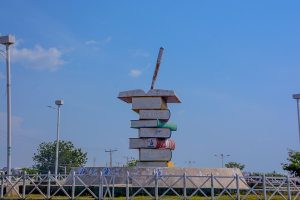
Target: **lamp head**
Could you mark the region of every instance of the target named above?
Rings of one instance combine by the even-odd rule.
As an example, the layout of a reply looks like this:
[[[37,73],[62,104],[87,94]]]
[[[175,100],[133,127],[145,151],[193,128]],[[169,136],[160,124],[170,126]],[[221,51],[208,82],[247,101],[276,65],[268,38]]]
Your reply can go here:
[[[60,106],[64,104],[64,101],[62,100],[56,100],[55,103],[56,105]]]
[[[0,44],[6,45],[10,45],[15,43],[15,36],[11,35],[6,35],[8,36],[0,36]]]
[[[293,99],[300,99],[300,94],[293,94]]]

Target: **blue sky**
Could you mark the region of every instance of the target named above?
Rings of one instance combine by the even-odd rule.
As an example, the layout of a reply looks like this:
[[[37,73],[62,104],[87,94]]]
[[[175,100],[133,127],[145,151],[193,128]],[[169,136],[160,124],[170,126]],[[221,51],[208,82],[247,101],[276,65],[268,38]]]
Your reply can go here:
[[[225,161],[237,161],[246,165],[246,171],[281,171],[281,164],[287,158],[287,149],[299,150],[296,109],[296,104],[290,95],[300,92],[300,52],[299,1],[109,1],[21,1],[11,0],[1,2],[0,13],[1,35],[14,34],[17,40],[12,52],[13,166],[31,166],[33,154],[40,142],[55,140],[56,112],[45,106],[54,104],[55,99],[62,98],[65,102],[62,108],[61,131],[61,139],[70,140],[77,146],[88,152],[89,159],[87,165],[92,166],[95,157],[97,166],[108,162],[108,156],[103,150],[116,147],[119,151],[114,154],[114,162],[125,163],[125,156],[137,156],[137,151],[128,149],[128,138],[137,136],[136,130],[130,129],[130,119],[137,119],[137,115],[130,110],[130,105],[122,102],[116,98],[120,91],[135,89],[149,89],[159,47],[163,46],[165,51],[157,82],[157,88],[174,90],[182,100],[182,104],[171,105],[172,119],[178,126],[178,131],[172,134],[177,146],[172,156],[176,166],[188,166],[190,160],[195,167],[220,167],[221,161],[213,155],[222,153],[232,155]],[[5,61],[1,58],[0,65],[0,131],[0,166],[6,166],[5,99]]]

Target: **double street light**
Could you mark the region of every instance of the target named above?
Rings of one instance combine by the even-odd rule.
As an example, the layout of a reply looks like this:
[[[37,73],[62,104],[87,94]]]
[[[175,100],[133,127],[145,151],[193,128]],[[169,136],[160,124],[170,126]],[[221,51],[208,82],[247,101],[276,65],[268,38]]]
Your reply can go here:
[[[11,127],[11,88],[10,69],[10,45],[14,44],[15,42],[15,37],[11,35],[6,35],[8,36],[0,36],[0,44],[5,45],[6,47],[5,56],[4,56],[6,59],[6,77],[7,85],[6,83],[7,101],[7,174],[10,175],[11,175],[11,152],[12,146]]]
[[[53,109],[57,111],[57,127],[56,148],[55,165],[55,178],[57,178],[58,172],[58,161],[59,145],[59,134],[60,118],[60,108],[64,103],[64,101],[62,100],[56,100],[55,103],[57,106],[57,108],[52,106],[48,106],[48,107]]]

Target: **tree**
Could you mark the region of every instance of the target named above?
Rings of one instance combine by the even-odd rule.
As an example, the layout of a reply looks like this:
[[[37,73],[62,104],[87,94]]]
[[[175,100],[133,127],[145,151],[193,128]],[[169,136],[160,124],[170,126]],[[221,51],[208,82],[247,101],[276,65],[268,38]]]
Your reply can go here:
[[[234,162],[229,162],[225,164],[225,167],[228,168],[237,168],[241,170],[242,171],[245,167],[246,166],[240,163]]]
[[[69,172],[71,168],[72,167],[76,167],[83,166],[87,161],[87,153],[83,152],[80,148],[75,148],[75,147],[72,142],[68,141],[59,141],[58,171],[58,173],[64,173],[64,169],[66,166],[66,171]],[[37,150],[37,153],[34,153],[33,159],[34,163],[35,163],[33,167],[39,171],[41,173],[46,173],[49,171],[53,173],[54,173],[55,167],[56,144],[56,141],[52,142],[47,142],[49,143],[44,142],[40,144]]]
[[[130,160],[126,163],[125,167],[135,167],[137,164],[137,160],[133,159],[131,160]]]
[[[294,174],[296,176],[300,176],[300,152],[299,152],[292,150],[289,149],[288,152],[288,156],[287,161],[289,162],[285,163],[281,163],[283,170],[288,171],[291,173],[289,174]]]
[[[34,174],[38,173],[38,170],[35,168],[28,168],[25,167],[21,168],[22,173],[23,172],[26,172],[28,174]]]

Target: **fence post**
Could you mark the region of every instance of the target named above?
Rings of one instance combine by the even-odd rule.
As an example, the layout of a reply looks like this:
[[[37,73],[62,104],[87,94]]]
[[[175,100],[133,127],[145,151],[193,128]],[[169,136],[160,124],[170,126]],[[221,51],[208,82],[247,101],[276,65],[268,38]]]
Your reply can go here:
[[[158,180],[159,176],[158,178],[158,173],[156,170],[155,175],[155,200],[159,200],[158,187]]]
[[[72,184],[71,195],[71,199],[74,200],[75,198],[75,189],[76,181],[75,172],[73,169],[72,174]]]
[[[288,196],[288,200],[291,200],[292,199],[290,187],[290,177],[291,176],[287,175],[287,188]]]
[[[103,181],[102,172],[100,172],[99,175],[99,193],[98,198],[99,200],[103,200]]]
[[[26,185],[26,171],[24,171],[22,175],[22,180],[23,178],[22,182],[23,180],[22,194],[22,199],[25,199]]]
[[[183,177],[183,192],[184,200],[188,199],[187,198],[187,196],[186,189],[187,189],[186,186],[186,172],[184,172]]]
[[[46,194],[48,200],[49,199],[51,198],[50,188],[51,186],[51,175],[50,171],[48,171],[47,180],[48,178],[47,183],[47,196]]]
[[[236,182],[236,187],[237,195],[236,193],[237,197],[237,200],[240,200],[240,191],[239,180],[239,176],[236,172],[235,176]]]
[[[129,196],[130,198],[129,189],[129,173],[127,170],[126,177],[126,200],[130,200],[130,199]]]
[[[4,174],[1,173],[1,185],[0,198],[3,199],[4,193]]]
[[[214,176],[211,172],[211,199],[214,200]]]
[[[112,178],[113,178],[112,192],[112,199],[114,200],[115,190],[115,176],[117,175],[113,174]]]
[[[267,200],[267,196],[266,185],[266,177],[264,173],[262,177],[263,179],[263,196],[264,200]]]

